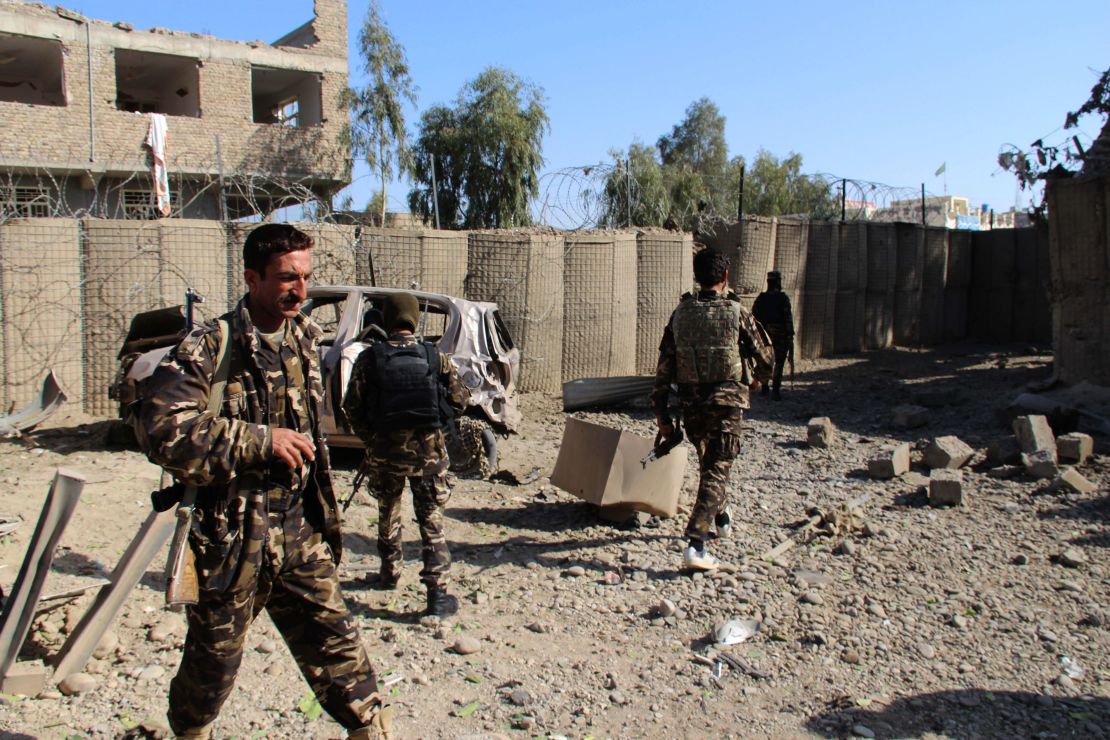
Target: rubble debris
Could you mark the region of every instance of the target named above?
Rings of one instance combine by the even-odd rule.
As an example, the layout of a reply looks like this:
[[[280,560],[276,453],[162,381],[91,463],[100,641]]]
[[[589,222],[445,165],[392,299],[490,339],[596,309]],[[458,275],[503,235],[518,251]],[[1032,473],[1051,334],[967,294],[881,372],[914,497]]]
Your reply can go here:
[[[836,429],[829,417],[816,417],[809,420],[807,427],[807,439],[810,447],[828,448],[834,445],[836,441]]]
[[[1056,445],[1059,460],[1073,462],[1083,465],[1093,452],[1093,439],[1089,434],[1074,432],[1056,437]]]
[[[947,505],[958,506],[964,505],[963,478],[962,471],[942,468],[933,470],[930,476],[929,489],[929,503],[933,506],[943,506]]]
[[[716,643],[722,645],[729,645],[741,643],[751,638],[759,632],[762,625],[761,621],[753,619],[740,619],[736,618],[725,621],[717,625],[714,630],[713,637]]]
[[[974,454],[974,449],[954,435],[948,435],[936,438],[929,444],[924,453],[923,459],[926,466],[932,469],[958,469],[967,463]]]
[[[1029,415],[1016,417],[1013,422],[1013,430],[1022,453],[1029,455],[1037,452],[1046,451],[1050,453],[1053,463],[1057,458],[1055,436],[1045,416],[1041,415]]]
[[[1055,450],[1041,450],[1021,454],[1022,464],[1027,473],[1035,479],[1046,479],[1055,478],[1058,472]]]
[[[1087,557],[1080,548],[1071,547],[1064,550],[1058,557],[1059,562],[1066,567],[1071,568],[1078,568],[1082,567],[1088,563]]]
[[[21,662],[13,665],[9,668],[0,681],[0,693],[5,694],[33,697],[38,695],[45,687],[51,671],[39,662]]]
[[[809,511],[810,517],[797,531],[794,536],[783,541],[761,554],[760,560],[771,562],[800,542],[816,535],[833,536],[844,536],[863,529],[865,524],[861,507],[871,499],[871,493],[864,493],[832,510],[827,512],[814,508]]]
[[[1069,491],[1082,494],[1091,493],[1097,489],[1097,486],[1072,467],[1065,467],[1054,480],[1051,486],[1052,490],[1060,490]]]
[[[591,407],[619,404],[640,398],[647,398],[655,382],[654,376],[620,376],[616,377],[576,379],[562,383],[563,408],[565,412]]]
[[[895,407],[893,410],[893,424],[897,427],[907,429],[921,427],[927,425],[929,418],[929,414],[928,409],[916,405],[908,404]]]
[[[0,416],[0,434],[7,436],[17,436],[32,429],[55,413],[68,399],[68,395],[53,371],[49,370],[43,382],[38,399],[18,411],[8,415]]]
[[[22,523],[22,519],[17,514],[0,512],[0,537],[10,534],[18,529]]]
[[[895,445],[888,445],[881,447],[876,456],[868,461],[868,472],[872,478],[883,480],[899,477],[910,470],[910,447],[907,442]]]
[[[990,477],[998,479],[1008,479],[1016,477],[1024,471],[1024,468],[1018,465],[1002,465],[989,470],[987,473]]]
[[[1055,434],[1063,434],[1075,431],[1078,427],[1080,412],[1077,408],[1063,404],[1054,399],[1031,393],[1023,393],[1014,399],[1005,410],[1005,421],[1011,422],[1019,416],[1028,415],[1043,415]]]

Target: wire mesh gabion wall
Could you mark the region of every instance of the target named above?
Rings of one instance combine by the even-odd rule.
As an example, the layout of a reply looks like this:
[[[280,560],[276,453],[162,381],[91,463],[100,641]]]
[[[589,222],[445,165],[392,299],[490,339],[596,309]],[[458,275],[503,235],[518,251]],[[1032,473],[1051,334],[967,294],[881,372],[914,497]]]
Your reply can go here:
[[[564,381],[593,377],[608,377],[634,374],[636,365],[637,258],[636,254],[637,240],[635,234],[616,232],[579,232],[565,236],[564,301],[564,325],[562,375]]]
[[[496,302],[509,331],[521,353],[521,390],[560,393],[562,380],[564,261],[564,240],[562,235],[551,232],[513,231],[480,231],[470,233],[468,240],[468,271],[466,279],[466,297],[471,300]]]
[[[865,349],[881,349],[893,345],[894,293],[896,266],[896,239],[894,224],[869,224],[867,232],[867,280],[865,302]]]
[[[839,225],[839,243],[837,253],[837,288],[835,310],[834,353],[855,352],[863,349],[867,275],[867,227],[860,223],[845,223]]]
[[[415,286],[422,290],[460,296],[464,293],[467,261],[468,237],[466,232],[370,228],[362,228],[359,238],[358,278],[359,284],[411,289]],[[373,265],[373,277],[369,272]]]
[[[807,234],[805,278],[801,295],[801,316],[803,320],[797,323],[800,356],[810,358],[833,354],[835,339],[835,316],[837,281],[839,229],[835,223],[810,223]]]
[[[637,234],[637,272],[636,375],[654,375],[658,357],[658,347],[662,334],[670,315],[682,294],[694,289],[692,258],[694,245],[692,236],[686,233],[658,230],[643,230]]]
[[[17,219],[0,224],[0,367],[3,385],[0,389],[0,398],[5,409],[37,397],[42,379],[47,370],[53,369],[66,391],[71,403],[81,403],[84,395],[83,356],[80,238],[78,224],[74,219],[45,218],[41,219]]]

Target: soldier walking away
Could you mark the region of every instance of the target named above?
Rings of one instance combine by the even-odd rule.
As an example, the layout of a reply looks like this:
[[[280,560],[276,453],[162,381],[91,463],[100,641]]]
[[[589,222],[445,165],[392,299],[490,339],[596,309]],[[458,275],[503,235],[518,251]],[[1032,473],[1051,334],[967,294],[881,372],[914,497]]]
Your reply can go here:
[[[365,475],[370,493],[379,501],[378,548],[381,559],[378,587],[389,590],[397,587],[403,562],[401,507],[406,478],[410,485],[422,542],[423,567],[420,576],[427,589],[427,614],[443,617],[457,613],[458,600],[448,593],[450,555],[444,530],[443,511],[451,492],[447,477],[449,463],[444,431],[456,412],[464,410],[468,392],[460,381],[453,363],[430,342],[420,341],[413,333],[418,326],[420,310],[416,297],[406,292],[388,295],[382,308],[388,339],[364,350],[356,361],[343,405],[347,420],[367,447],[361,470]]]
[[[682,554],[685,567],[696,570],[713,570],[719,566],[718,559],[706,551],[709,538],[726,538],[730,533],[732,524],[728,501],[728,484],[732,463],[740,450],[743,410],[749,406],[749,384],[769,378],[772,359],[747,311],[742,307],[736,294],[726,289],[730,261],[724,253],[710,247],[694,255],[694,273],[701,290],[685,294],[669,319],[660,344],[656,378],[651,396],[660,435],[666,439],[676,432],[667,408],[672,383],[677,384],[678,396],[688,436],[698,453],[700,479],[697,497],[686,528],[687,544]]]
[[[764,384],[762,394],[766,396],[770,392],[773,400],[781,400],[781,385],[784,367],[788,357],[792,358],[795,332],[790,299],[782,289],[781,275],[777,270],[767,273],[767,290],[758,295],[752,306],[752,314],[763,326],[771,338],[775,354],[775,362],[771,388]]]
[[[179,670],[170,685],[168,721],[176,736],[205,739],[233,686],[250,623],[265,608],[323,708],[355,738],[390,738],[391,709],[382,707],[376,676],[341,593],[337,570],[342,548],[338,506],[333,492],[328,455],[320,425],[323,393],[318,355],[321,331],[300,309],[311,273],[310,237],[288,224],[265,224],[248,234],[242,252],[248,294],[220,320],[197,328],[169,353],[153,374],[138,411],[141,442],[150,459],[198,490],[188,544],[194,554],[199,585],[198,602],[187,609],[188,631]],[[210,392],[218,397],[226,380],[219,412],[207,411]],[[214,382],[217,356],[229,363]]]

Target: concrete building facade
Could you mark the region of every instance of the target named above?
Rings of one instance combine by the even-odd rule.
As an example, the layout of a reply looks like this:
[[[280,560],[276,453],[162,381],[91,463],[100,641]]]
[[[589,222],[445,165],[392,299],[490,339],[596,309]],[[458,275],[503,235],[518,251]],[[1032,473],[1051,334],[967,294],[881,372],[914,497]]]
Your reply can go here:
[[[344,135],[347,116],[342,97],[348,78],[346,0],[314,0],[314,18],[273,43],[228,41],[200,34],[161,29],[135,30],[128,23],[93,20],[60,7],[0,0],[0,217],[85,215],[114,218],[153,218],[152,152],[146,142],[153,112],[166,115],[166,159],[171,195],[171,215],[186,218],[231,219],[306,200],[327,198],[350,181],[350,163]]]

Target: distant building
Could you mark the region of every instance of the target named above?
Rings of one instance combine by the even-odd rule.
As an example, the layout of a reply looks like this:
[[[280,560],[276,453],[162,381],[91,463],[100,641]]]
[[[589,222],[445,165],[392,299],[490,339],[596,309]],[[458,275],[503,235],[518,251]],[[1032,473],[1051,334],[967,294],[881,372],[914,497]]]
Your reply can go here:
[[[223,40],[204,35],[160,29],[134,30],[129,23],[92,20],[62,8],[0,0],[0,217],[74,215],[125,218],[156,218],[151,148],[146,145],[153,112],[166,115],[166,160],[171,198],[169,215],[190,218],[234,218],[265,212],[295,201],[326,199],[350,182],[350,165],[342,134],[347,112],[342,109],[341,93],[348,83],[346,0],[315,0],[313,19],[271,44]]]
[[[924,198],[925,225],[965,230],[988,230],[992,228],[1017,228],[1030,225],[1029,217],[1026,212],[1012,209],[1004,213],[992,213],[988,206],[971,208],[967,197],[949,195]],[[892,201],[889,207],[876,209],[870,216],[872,221],[922,223],[922,199],[909,199]]]

